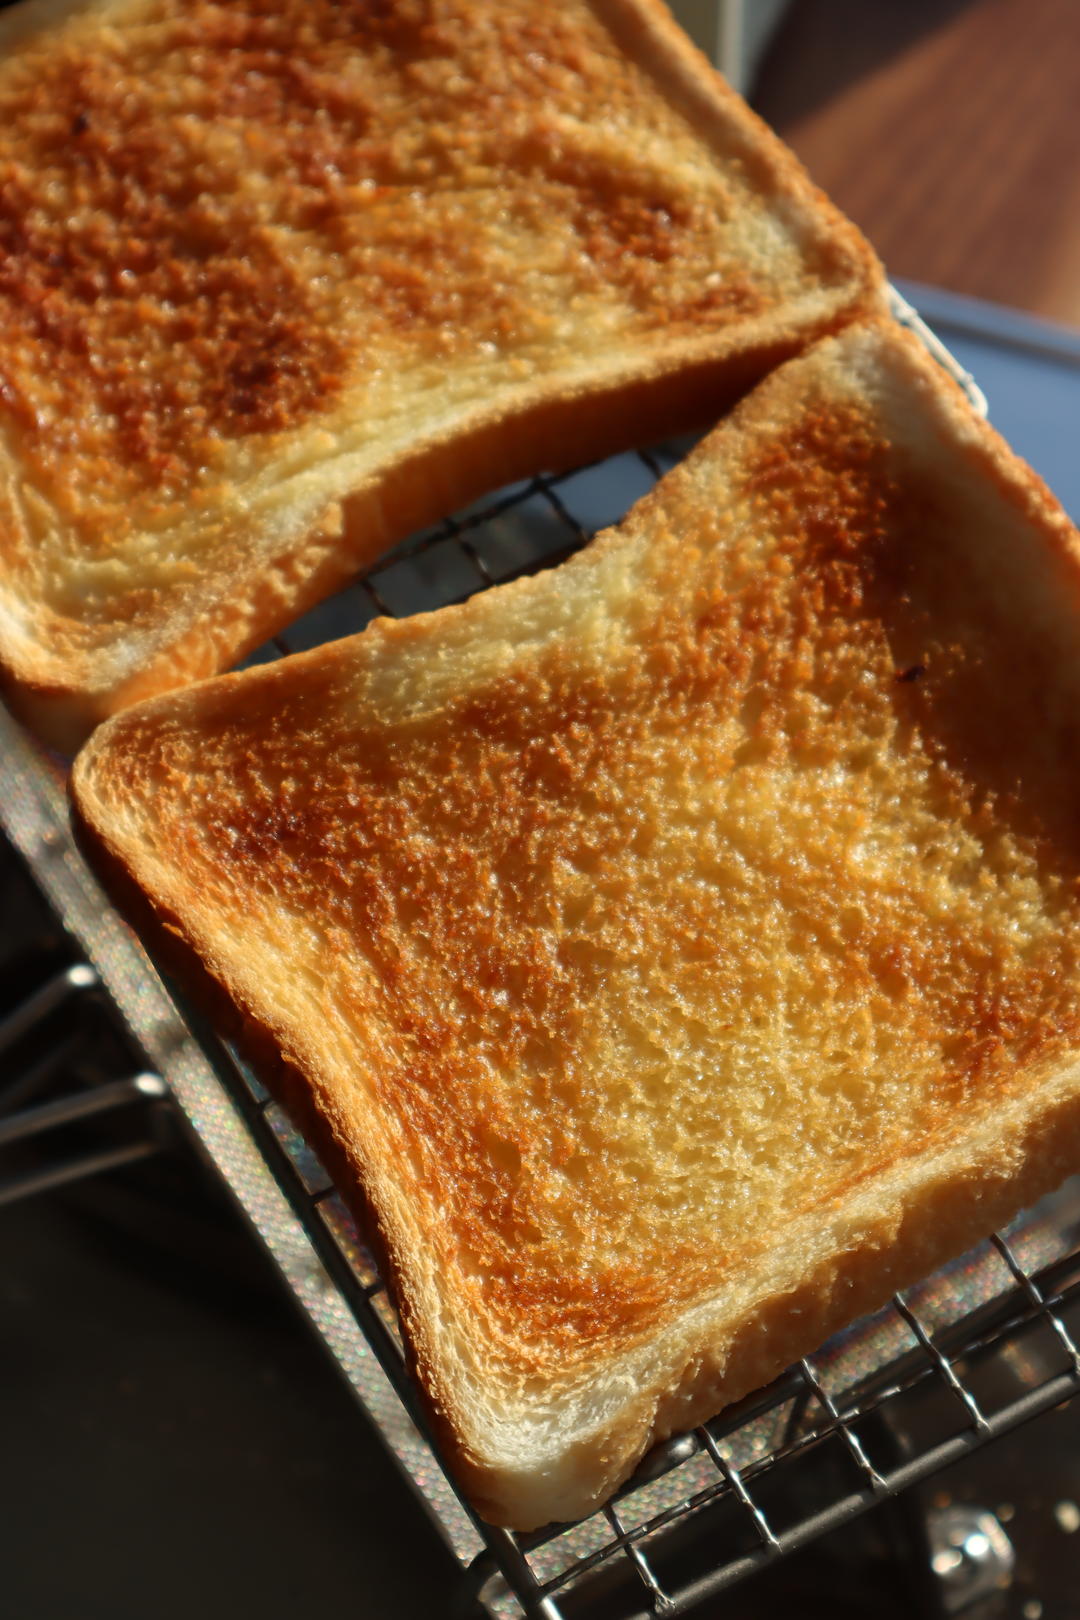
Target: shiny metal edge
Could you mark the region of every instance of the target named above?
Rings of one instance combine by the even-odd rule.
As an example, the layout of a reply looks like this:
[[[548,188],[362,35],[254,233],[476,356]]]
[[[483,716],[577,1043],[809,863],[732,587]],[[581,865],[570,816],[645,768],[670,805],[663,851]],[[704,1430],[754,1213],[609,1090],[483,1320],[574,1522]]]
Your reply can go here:
[[[1060,365],[1080,366],[1080,329],[1022,310],[904,278],[898,278],[893,287],[903,301],[917,309],[922,320],[947,331],[1050,360]]]
[[[985,419],[989,417],[989,406],[985,395],[971,374],[962,367],[946,346],[894,284],[890,283],[888,289],[890,311],[896,321],[917,336],[932,356],[963,391],[976,412]]]

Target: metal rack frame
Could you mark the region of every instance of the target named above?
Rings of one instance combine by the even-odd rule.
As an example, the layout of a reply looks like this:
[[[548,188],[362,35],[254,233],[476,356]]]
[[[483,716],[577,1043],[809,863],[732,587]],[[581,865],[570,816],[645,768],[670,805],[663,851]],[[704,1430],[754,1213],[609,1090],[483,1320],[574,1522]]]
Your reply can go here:
[[[61,773],[0,713],[0,819],[81,945],[91,968],[178,1101],[193,1129],[273,1255],[291,1288],[414,1483],[423,1504],[468,1571],[462,1593],[481,1594],[489,1612],[565,1620],[584,1614],[627,1620],[690,1614],[702,1601],[1078,1392],[1080,1372],[1072,1310],[1080,1311],[1080,1196],[1056,1199],[1048,1215],[1025,1219],[928,1283],[895,1298],[890,1307],[714,1421],[655,1449],[611,1503],[584,1523],[523,1536],[486,1527],[457,1498],[439,1467],[410,1384],[386,1287],[321,1167],[249,1069],[166,992],[77,855],[66,827]],[[557,562],[582,546],[595,528],[616,518],[679,454],[665,450],[622,457],[600,467],[533,479],[417,536],[256,655],[259,662],[361,627],[374,616],[436,606]],[[984,1368],[1010,1354],[1022,1361],[1037,1339],[1039,1371],[1001,1400],[988,1397]],[[974,385],[923,327],[923,338],[983,411],[985,403]],[[893,312],[905,325],[922,326],[899,298]],[[818,1482],[813,1499],[801,1499],[808,1478]]]

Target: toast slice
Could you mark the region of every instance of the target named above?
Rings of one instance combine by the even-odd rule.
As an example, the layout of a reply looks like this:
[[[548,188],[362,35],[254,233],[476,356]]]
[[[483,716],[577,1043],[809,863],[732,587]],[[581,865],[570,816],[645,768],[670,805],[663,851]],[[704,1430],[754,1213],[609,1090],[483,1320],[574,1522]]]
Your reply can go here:
[[[30,0],[0,22],[0,665],[17,706],[55,745],[72,748],[99,718],[132,700],[228,666],[404,535],[494,486],[707,422],[774,363],[882,299],[880,270],[858,233],[809,185],[793,157],[716,77],[653,0],[402,0],[366,7],[321,0],[68,0]]]
[[[75,806],[107,876],[228,994],[275,1085],[384,1244],[418,1376],[458,1474],[483,1514],[522,1529],[583,1514],[620,1483],[652,1441],[704,1419],[984,1234],[1080,1164],[1080,539],[1051,497],[909,335],[885,320],[852,327],[777,370],[617,527],[562,567],[422,618],[376,622],[358,637],[137,706],[101,727],[74,765]]]

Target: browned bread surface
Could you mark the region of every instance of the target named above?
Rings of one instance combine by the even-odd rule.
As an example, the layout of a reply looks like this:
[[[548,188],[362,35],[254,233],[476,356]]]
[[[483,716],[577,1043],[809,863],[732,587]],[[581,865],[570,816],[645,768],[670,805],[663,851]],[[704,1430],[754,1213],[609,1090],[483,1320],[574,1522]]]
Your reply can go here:
[[[624,521],[564,567],[451,608],[137,707],[103,726],[75,764],[76,805],[96,838],[283,1056],[292,1098],[349,1187],[364,1186],[391,1258],[419,1375],[458,1467],[484,1512],[523,1527],[583,1512],[618,1483],[650,1440],[709,1414],[986,1231],[1080,1162],[1080,780],[1080,553],[1075,532],[1051,499],[912,340],[888,323],[868,323],[779,369]]]
[[[880,272],[861,238],[808,184],[791,155],[710,72],[654,0],[400,0],[377,6],[333,0],[32,0],[0,21],[0,662],[24,712],[62,746],[124,702],[226,666],[412,528],[496,484],[708,420],[775,361],[880,299]]]

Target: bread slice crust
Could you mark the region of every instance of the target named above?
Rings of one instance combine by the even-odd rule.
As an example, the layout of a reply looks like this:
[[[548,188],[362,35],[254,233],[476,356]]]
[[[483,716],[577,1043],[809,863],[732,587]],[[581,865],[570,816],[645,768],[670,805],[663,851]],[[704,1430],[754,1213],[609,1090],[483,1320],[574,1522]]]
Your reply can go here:
[[[14,701],[52,741],[69,746],[115,707],[229,665],[411,530],[497,485],[709,421],[758,376],[808,341],[883,301],[881,271],[860,235],[811,187],[791,154],[720,82],[653,0],[400,0],[376,10],[300,0],[264,5],[144,0],[78,5],[32,0],[0,22],[0,659]]]
[[[483,1513],[521,1528],[581,1515],[618,1485],[650,1442],[755,1388],[839,1326],[969,1244],[1080,1163],[1080,932],[1075,631],[1080,615],[1078,537],[1058,506],[908,335],[875,321],[826,341],[767,380],[623,522],[557,571],[293,659],[142,705],[105,726],[75,763],[75,805],[94,843],[226,992],[274,1062],[282,1094],[382,1234],[421,1386],[453,1464]]]

